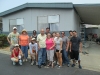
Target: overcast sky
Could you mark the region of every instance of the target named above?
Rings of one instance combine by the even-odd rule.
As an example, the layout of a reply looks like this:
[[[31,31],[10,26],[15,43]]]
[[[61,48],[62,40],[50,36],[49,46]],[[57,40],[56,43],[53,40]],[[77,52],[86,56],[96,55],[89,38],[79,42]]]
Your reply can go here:
[[[0,0],[0,12],[2,12],[15,7],[23,4],[29,2],[29,3],[33,3],[36,2],[34,3],[43,2],[72,2],[74,4],[86,4],[84,3],[89,4],[93,3],[92,4],[100,3],[100,0]]]

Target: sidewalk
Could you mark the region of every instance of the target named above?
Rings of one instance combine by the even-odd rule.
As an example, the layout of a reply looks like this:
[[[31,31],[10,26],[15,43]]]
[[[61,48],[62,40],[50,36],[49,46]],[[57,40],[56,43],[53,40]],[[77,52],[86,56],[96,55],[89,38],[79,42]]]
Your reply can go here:
[[[85,43],[85,47],[83,48],[83,52],[86,52],[90,54],[86,54],[80,53],[81,63],[81,64],[84,70],[85,69],[95,71],[96,71],[100,72],[100,45],[95,44],[97,43],[91,42],[89,42],[89,41]],[[0,53],[6,54],[10,54],[10,51],[8,50],[4,50],[0,49]],[[29,57],[30,57],[30,56],[29,55]]]

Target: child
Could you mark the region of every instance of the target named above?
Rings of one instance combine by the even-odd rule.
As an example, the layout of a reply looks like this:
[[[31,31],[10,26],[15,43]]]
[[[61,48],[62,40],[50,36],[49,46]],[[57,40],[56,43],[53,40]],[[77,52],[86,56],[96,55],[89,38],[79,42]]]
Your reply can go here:
[[[36,42],[36,40],[37,39],[33,38],[31,39],[31,43],[29,43],[29,47],[31,59],[32,59],[31,64],[32,65],[34,64],[35,58],[36,60],[36,65],[38,65],[38,53],[37,55],[38,50],[38,46]]]

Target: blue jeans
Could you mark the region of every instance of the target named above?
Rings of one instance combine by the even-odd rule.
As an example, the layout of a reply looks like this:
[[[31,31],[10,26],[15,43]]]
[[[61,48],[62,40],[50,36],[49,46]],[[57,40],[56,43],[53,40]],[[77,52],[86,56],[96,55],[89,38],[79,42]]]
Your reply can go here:
[[[68,53],[66,50],[62,50],[62,54],[63,62],[65,65],[66,63],[69,64]]]
[[[28,56],[28,46],[21,46],[21,49],[23,53],[25,58],[29,57]]]
[[[40,48],[40,50],[38,50],[38,65],[41,65],[42,63],[46,63],[46,48]]]

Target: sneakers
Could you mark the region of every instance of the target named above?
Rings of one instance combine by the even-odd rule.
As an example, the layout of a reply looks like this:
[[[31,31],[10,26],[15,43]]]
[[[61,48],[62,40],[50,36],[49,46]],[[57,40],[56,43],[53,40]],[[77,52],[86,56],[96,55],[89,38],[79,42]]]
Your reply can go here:
[[[27,62],[29,60],[26,59],[25,61]]]
[[[16,64],[13,60],[13,65],[17,65]]]
[[[34,61],[32,61],[31,65],[35,64],[34,63]]]
[[[23,59],[23,62],[25,62],[25,59]]]
[[[68,68],[70,65],[71,64],[67,64]]]
[[[82,67],[83,66],[79,65],[79,69],[82,69]]]
[[[58,70],[59,69],[63,66],[58,66]]]
[[[72,67],[75,67],[75,64],[72,64]]]
[[[19,64],[22,65],[22,60],[19,60]]]
[[[38,64],[38,68],[41,68],[40,64],[39,66]]]
[[[38,65],[38,62],[36,62],[36,65]]]

